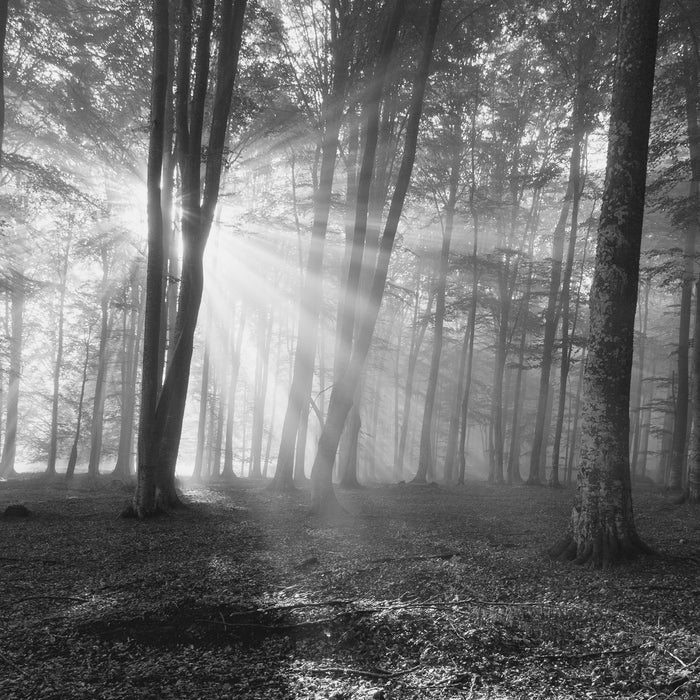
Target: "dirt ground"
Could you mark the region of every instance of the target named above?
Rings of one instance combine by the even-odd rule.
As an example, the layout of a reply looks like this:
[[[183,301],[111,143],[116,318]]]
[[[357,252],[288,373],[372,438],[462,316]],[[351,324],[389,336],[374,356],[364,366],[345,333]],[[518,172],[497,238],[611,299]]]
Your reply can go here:
[[[676,505],[648,486],[634,494],[639,532],[660,554],[603,572],[551,561],[545,551],[566,526],[572,491],[468,483],[465,487],[386,486],[339,493],[349,516],[331,525],[307,518],[308,492],[279,496],[249,482],[184,488],[189,508],[146,522],[119,518],[131,488],[106,477],[96,485],[79,478],[69,487],[61,480],[36,479],[0,483],[0,513],[9,504],[25,504],[30,517],[0,517],[0,698],[211,698],[330,698],[337,700],[369,698],[700,698],[700,508]]]

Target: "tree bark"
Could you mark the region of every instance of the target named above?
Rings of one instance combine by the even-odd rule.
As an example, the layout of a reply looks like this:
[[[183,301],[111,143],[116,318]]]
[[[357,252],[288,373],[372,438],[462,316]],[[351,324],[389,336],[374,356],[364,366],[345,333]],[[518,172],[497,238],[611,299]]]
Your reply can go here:
[[[168,35],[167,2],[155,0],[154,11],[155,45],[151,117],[152,129],[149,153],[149,209],[154,219],[149,225],[149,244],[154,246],[153,272],[161,281],[152,285],[153,297],[147,327],[152,329],[153,339],[149,340],[149,351],[156,357],[148,367],[149,392],[145,406],[146,413],[142,434],[144,449],[139,461],[139,472],[133,510],[140,518],[154,514],[160,506],[177,507],[180,503],[175,487],[175,469],[182,429],[196,325],[203,292],[203,255],[211,228],[220,188],[224,148],[241,43],[246,0],[222,0],[221,31],[216,68],[215,87],[210,109],[211,116],[203,179],[201,175],[204,125],[209,81],[210,47],[213,24],[214,0],[204,0],[201,8],[193,71],[191,64],[193,12],[192,0],[183,0],[180,9],[180,36],[176,75],[177,89],[175,119],[181,180],[182,236],[182,270],[173,346],[160,395],[157,396],[158,341],[162,303],[162,214],[159,181],[162,168],[164,111],[168,69]]]
[[[445,215],[436,294],[436,308],[431,362],[425,399],[420,441],[418,470],[412,483],[426,483],[429,474],[434,474],[431,439],[435,401],[442,352],[444,319],[446,306],[446,291],[451,241],[454,225],[455,210],[458,193],[462,157],[461,140],[461,119],[459,114],[452,115],[455,122],[450,125],[449,138],[452,151],[447,200],[445,204]]]
[[[67,283],[68,268],[72,237],[72,227],[69,231],[59,275],[59,301],[57,341],[54,359],[53,376],[53,388],[50,436],[46,473],[50,475],[56,475],[56,467],[58,440],[58,415],[60,395],[60,375],[63,362],[65,314],[65,302]]]
[[[320,515],[334,513],[338,507],[332,484],[333,465],[343,427],[352,403],[352,392],[359,380],[370,345],[380,308],[389,267],[389,262],[415,159],[418,130],[422,112],[423,99],[428,80],[433,47],[438,25],[442,0],[432,0],[422,54],[413,86],[402,159],[386,222],[380,242],[376,267],[370,288],[366,306],[356,338],[347,370],[341,379],[333,388],[329,403],[328,416],[320,437],[317,452],[312,469],[312,513]]]
[[[21,272],[12,269],[10,278],[11,288],[11,308],[12,332],[10,340],[10,355],[9,378],[6,413],[6,420],[5,439],[0,460],[0,477],[10,477],[15,475],[16,444],[18,425],[20,387],[22,364],[24,312],[27,280]]]
[[[637,292],[644,206],[647,157],[660,0],[621,0],[618,21],[618,44],[610,121],[606,179],[599,225],[595,270],[590,296],[590,327],[587,362],[585,371],[578,487],[566,536],[551,550],[550,554],[606,567],[622,558],[650,551],[637,534],[633,515],[629,462],[629,399]]]

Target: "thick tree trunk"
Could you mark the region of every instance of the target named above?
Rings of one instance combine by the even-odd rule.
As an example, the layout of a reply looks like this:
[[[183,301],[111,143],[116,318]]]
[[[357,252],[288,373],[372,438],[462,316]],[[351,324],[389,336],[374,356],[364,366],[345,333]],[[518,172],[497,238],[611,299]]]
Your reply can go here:
[[[581,444],[578,486],[567,534],[552,550],[551,554],[606,567],[623,557],[649,551],[637,535],[633,515],[629,463],[629,399],[640,252],[645,195],[646,168],[660,0],[621,0],[618,21],[618,47],[611,112],[606,180],[599,226],[594,277],[590,295],[590,329],[582,411]]]
[[[165,133],[166,98],[168,93],[169,56],[169,0],[153,0],[154,51],[152,73],[149,151],[147,169],[147,189],[148,247],[142,364],[141,395],[137,455],[137,488],[134,496],[132,510],[139,518],[156,513],[156,469],[154,444],[155,414],[161,377],[160,368],[161,315],[164,283],[163,224],[161,182]]]

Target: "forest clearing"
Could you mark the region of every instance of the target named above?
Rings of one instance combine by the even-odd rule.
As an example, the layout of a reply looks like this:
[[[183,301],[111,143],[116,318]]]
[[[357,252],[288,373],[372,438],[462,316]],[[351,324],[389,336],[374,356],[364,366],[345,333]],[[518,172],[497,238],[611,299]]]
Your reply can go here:
[[[3,592],[0,632],[1,698],[211,698],[350,699],[679,698],[698,698],[700,651],[700,531],[698,505],[676,505],[651,485],[635,489],[636,517],[642,537],[662,554],[604,571],[553,561],[545,553],[568,516],[572,490],[497,486],[472,481],[461,487],[395,485],[339,492],[347,514],[332,524],[308,517],[308,491],[278,496],[256,482],[183,486],[189,507],[147,522],[118,517],[132,488],[106,477],[97,486],[82,475],[72,485],[39,477],[0,484],[0,513],[10,504],[25,504],[29,517],[0,517],[0,586]]]

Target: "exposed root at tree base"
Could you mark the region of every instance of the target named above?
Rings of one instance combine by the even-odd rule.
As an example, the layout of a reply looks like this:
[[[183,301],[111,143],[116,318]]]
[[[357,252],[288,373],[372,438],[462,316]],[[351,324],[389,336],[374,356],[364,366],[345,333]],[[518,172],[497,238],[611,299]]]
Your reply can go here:
[[[565,537],[560,540],[548,550],[549,557],[561,561],[567,561],[593,568],[609,568],[621,562],[630,560],[642,556],[650,556],[655,554],[654,550],[647,545],[636,535],[627,538],[623,538],[602,534],[593,541],[588,541],[582,548],[572,533],[568,533]]]

